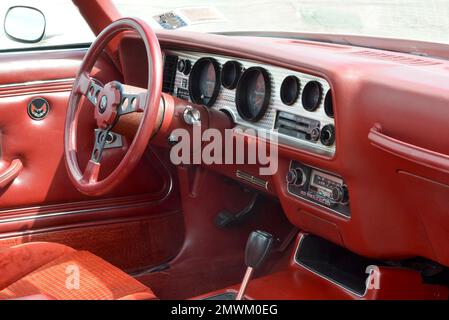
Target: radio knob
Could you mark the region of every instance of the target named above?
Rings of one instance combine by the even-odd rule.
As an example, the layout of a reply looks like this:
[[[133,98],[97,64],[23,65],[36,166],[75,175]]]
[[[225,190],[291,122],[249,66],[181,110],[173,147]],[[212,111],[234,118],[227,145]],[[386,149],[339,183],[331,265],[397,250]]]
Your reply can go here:
[[[295,184],[297,179],[297,175],[296,170],[292,169],[287,173],[286,179],[288,184]]]
[[[303,170],[299,168],[295,169],[291,169],[287,174],[287,180],[288,184],[292,184],[297,186],[300,187],[304,186],[307,181],[307,177]]]
[[[336,203],[346,203],[348,200],[348,192],[346,187],[344,186],[337,186],[332,189],[332,200]]]

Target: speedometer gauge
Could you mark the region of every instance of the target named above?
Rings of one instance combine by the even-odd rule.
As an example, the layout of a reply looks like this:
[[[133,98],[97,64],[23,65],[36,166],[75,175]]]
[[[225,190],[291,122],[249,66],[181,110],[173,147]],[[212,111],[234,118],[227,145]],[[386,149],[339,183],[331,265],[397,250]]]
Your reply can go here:
[[[218,96],[220,89],[220,65],[215,59],[209,58],[202,58],[196,62],[190,74],[189,87],[190,95],[191,99],[194,103],[204,105],[210,108],[214,104]]]
[[[245,71],[240,80],[237,88],[236,99],[237,109],[241,117],[245,120],[255,122],[260,120],[264,116],[269,104],[271,96],[271,83],[269,74],[264,68],[254,67]]]

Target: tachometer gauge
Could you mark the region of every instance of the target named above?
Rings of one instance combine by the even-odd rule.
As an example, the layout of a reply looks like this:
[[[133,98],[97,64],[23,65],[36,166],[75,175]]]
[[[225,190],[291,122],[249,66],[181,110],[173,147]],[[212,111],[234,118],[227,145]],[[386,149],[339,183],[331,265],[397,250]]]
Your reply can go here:
[[[219,94],[220,88],[220,65],[215,59],[209,58],[202,58],[196,62],[190,74],[189,87],[190,95],[191,99],[194,103],[204,105],[210,108],[214,104]]]
[[[237,89],[236,99],[237,109],[241,117],[245,120],[255,122],[259,121],[265,114],[270,102],[271,94],[271,83],[269,74],[264,68],[258,67],[254,67],[245,71],[240,80]]]

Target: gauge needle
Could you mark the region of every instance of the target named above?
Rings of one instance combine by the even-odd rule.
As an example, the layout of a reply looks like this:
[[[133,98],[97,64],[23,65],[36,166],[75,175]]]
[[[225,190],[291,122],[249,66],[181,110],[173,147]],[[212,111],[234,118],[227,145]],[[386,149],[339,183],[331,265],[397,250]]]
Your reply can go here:
[[[260,92],[256,92],[256,98],[255,100],[256,104],[260,104],[263,103],[264,96],[265,94]]]

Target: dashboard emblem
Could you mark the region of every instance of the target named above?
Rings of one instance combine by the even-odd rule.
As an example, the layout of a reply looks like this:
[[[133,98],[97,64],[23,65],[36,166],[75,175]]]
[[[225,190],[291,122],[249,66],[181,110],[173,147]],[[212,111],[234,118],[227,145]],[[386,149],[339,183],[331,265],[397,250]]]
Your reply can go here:
[[[41,98],[34,98],[28,105],[27,111],[29,116],[34,120],[43,120],[48,114],[50,110],[50,106],[49,104],[45,99]]]

